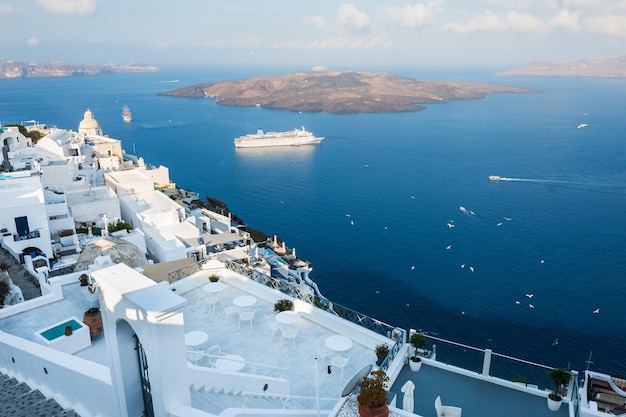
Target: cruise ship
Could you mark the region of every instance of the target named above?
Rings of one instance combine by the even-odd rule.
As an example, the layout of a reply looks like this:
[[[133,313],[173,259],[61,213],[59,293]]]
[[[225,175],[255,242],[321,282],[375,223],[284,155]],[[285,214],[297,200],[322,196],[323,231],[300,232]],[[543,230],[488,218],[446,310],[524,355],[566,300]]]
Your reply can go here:
[[[43,137],[35,144],[15,127],[0,127],[0,140],[5,146],[0,175],[0,293],[3,298],[0,310],[0,397],[3,415],[21,416],[143,417],[358,416],[360,392],[372,370],[381,370],[389,379],[384,386],[389,417],[438,416],[532,417],[539,416],[596,417],[626,413],[626,381],[600,372],[559,369],[558,384],[550,380],[554,367],[426,334],[426,344],[410,344],[416,331],[388,324],[325,297],[310,276],[313,268],[276,237],[256,240],[227,216],[191,204],[197,197],[172,185],[166,167],[154,168],[122,150],[121,141],[105,135],[89,109],[76,131],[38,126]],[[548,402],[553,391],[560,395],[560,401]]]
[[[303,127],[300,129],[295,129],[291,131],[281,132],[269,132],[265,133],[262,129],[258,129],[256,134],[248,134],[234,139],[235,148],[275,147],[276,146],[295,146],[319,144],[324,138],[315,136]]]

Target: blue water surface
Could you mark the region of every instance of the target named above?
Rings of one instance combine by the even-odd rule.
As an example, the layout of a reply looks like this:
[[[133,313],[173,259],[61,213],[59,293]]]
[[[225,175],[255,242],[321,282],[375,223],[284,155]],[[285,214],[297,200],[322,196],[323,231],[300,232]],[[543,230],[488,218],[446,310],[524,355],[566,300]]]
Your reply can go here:
[[[0,80],[0,121],[8,124],[30,119],[76,130],[86,108],[91,109],[106,134],[121,139],[127,152],[140,154],[149,164],[169,166],[171,178],[181,187],[224,200],[250,226],[281,237],[314,267],[313,277],[328,298],[393,325],[424,330],[452,340],[554,366],[569,366],[582,371],[591,351],[595,369],[626,376],[624,311],[626,264],[626,140],[625,79],[550,77],[503,77],[490,72],[466,74],[402,70],[398,75],[427,79],[449,79],[518,85],[535,89],[537,94],[489,94],[485,99],[430,105],[422,112],[340,115],[218,106],[213,100],[156,96],[159,92],[199,83],[257,75],[248,70],[167,69],[155,74],[115,74],[93,77]],[[233,138],[257,130],[287,130],[303,126],[326,139],[318,146],[277,149],[234,149]],[[121,121],[122,105],[130,106],[134,119],[131,124]],[[499,175],[514,180],[488,181],[489,175]]]

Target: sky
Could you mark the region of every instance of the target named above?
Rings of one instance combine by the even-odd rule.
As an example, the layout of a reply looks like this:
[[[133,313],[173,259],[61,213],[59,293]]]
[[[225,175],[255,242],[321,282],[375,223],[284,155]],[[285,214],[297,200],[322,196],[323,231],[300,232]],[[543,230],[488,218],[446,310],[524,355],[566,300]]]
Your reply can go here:
[[[45,62],[50,61],[91,63],[141,63],[162,66],[198,65],[205,66],[282,66],[301,69],[316,67],[357,70],[390,67],[471,67],[494,66],[507,69],[535,60],[561,61],[626,55],[626,0],[434,0],[430,1],[366,0],[347,2],[324,0],[311,1],[277,0],[253,1],[175,0],[0,0],[0,60]]]

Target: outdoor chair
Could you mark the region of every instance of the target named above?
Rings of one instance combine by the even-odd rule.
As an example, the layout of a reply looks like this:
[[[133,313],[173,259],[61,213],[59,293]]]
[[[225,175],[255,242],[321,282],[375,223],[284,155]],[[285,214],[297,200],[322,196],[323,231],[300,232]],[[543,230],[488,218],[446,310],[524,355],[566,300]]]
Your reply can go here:
[[[341,383],[343,380],[343,371],[350,359],[349,357],[339,356],[341,355],[337,355],[333,356],[330,363],[333,369],[338,368],[341,370],[340,379]]]
[[[206,296],[204,298],[204,305],[207,310],[211,307],[213,314],[215,314],[216,306],[221,304],[221,300],[220,296],[215,294],[216,295],[213,294]]]
[[[298,328],[293,326],[282,326],[280,327],[281,335],[281,340],[280,347],[282,347],[285,340],[287,340],[291,339],[293,343],[293,348],[295,351],[295,340],[298,332]]]
[[[326,346],[325,342],[325,338],[319,338],[315,343],[315,349],[317,356],[318,360],[321,360],[320,364],[323,366],[326,359],[332,356],[330,349]]]
[[[438,396],[435,401],[435,406],[437,417],[461,417],[462,408],[451,406],[443,406],[441,400],[440,396]]]
[[[273,342],[274,335],[276,332],[280,330],[280,323],[277,322],[274,315],[266,315],[265,318],[266,322],[271,333],[271,339]]]
[[[238,330],[240,330],[242,322],[243,323],[249,322],[251,331],[252,331],[252,322],[253,322],[256,310],[238,310]]]
[[[223,355],[221,349],[220,345],[213,345],[206,349],[207,360],[210,365],[214,367],[218,357]]]
[[[236,306],[232,305],[225,305],[222,302],[222,306],[225,314],[225,320],[228,321],[229,317],[234,316],[238,316],[238,309]]]

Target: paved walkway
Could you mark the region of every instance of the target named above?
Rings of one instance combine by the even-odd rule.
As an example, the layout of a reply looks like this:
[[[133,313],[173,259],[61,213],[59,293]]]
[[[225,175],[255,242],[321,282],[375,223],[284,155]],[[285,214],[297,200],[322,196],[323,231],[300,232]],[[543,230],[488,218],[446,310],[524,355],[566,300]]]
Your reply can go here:
[[[14,284],[20,287],[22,291],[25,300],[29,300],[41,296],[41,291],[39,283],[6,249],[0,247],[0,261],[10,265],[8,272]]]

